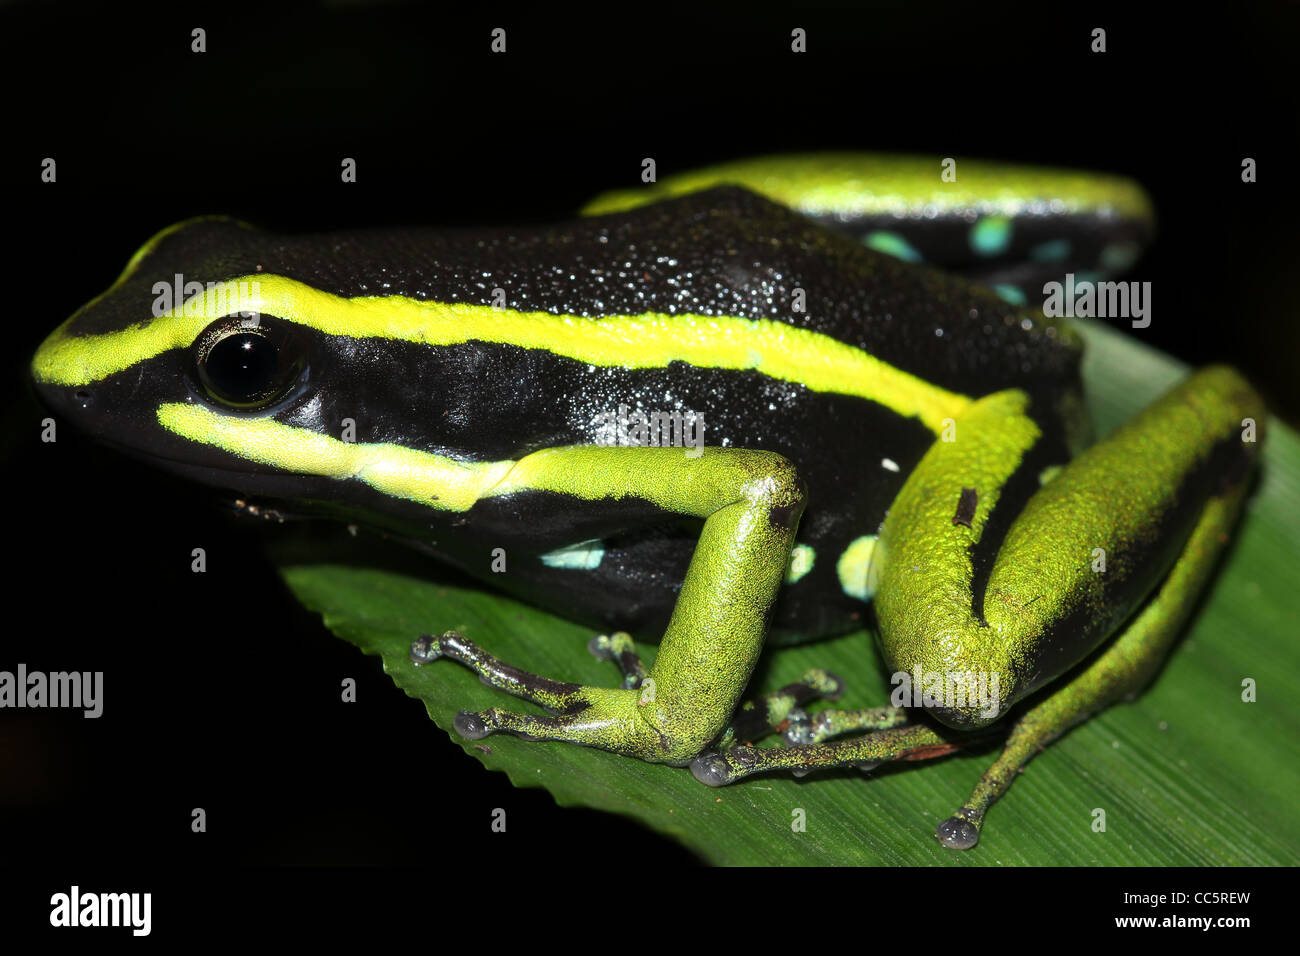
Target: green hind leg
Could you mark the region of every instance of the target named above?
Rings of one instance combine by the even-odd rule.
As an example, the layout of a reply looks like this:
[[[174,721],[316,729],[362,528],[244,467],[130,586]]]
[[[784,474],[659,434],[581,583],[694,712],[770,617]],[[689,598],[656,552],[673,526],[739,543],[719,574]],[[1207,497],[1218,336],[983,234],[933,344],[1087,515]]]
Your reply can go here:
[[[999,757],[982,776],[964,806],[937,828],[936,837],[947,847],[966,850],[976,845],[987,809],[1007,791],[1022,767],[1058,736],[1093,713],[1140,690],[1159,669],[1212,570],[1233,523],[1245,490],[1239,486],[1234,492],[1208,502],[1181,555],[1155,595],[1120,635],[1058,690],[1032,706],[1018,719]],[[744,746],[701,755],[691,765],[697,780],[717,787],[756,773],[785,770],[800,776],[813,770],[846,767],[868,770],[885,761],[926,759],[947,754],[978,738],[927,723],[915,723],[842,740],[801,746],[762,748]],[[893,708],[880,708],[881,717]]]
[[[1233,494],[1210,500],[1177,562],[1154,597],[1106,649],[1080,669],[1063,687],[1031,707],[1016,723],[1001,754],[980,779],[969,799],[957,813],[939,825],[935,837],[953,849],[968,849],[976,844],[987,809],[1007,791],[1020,769],[1052,741],[1079,722],[1120,699],[1135,695],[1158,671],[1211,572],[1230,531],[1244,492],[1240,487]]]

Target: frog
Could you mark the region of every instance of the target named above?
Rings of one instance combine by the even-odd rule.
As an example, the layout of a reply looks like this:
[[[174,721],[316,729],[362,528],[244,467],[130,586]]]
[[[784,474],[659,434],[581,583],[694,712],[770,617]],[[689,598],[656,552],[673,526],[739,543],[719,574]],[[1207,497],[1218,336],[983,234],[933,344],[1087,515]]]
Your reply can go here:
[[[589,747],[690,770],[703,785],[724,786],[756,774],[854,768],[939,757],[995,736],[1002,746],[965,803],[936,826],[935,838],[954,851],[977,846],[988,812],[1029,760],[1076,724],[1141,690],[1160,669],[1237,522],[1258,458],[1267,411],[1251,384],[1230,366],[1202,367],[1117,430],[1094,443],[1082,397],[1080,336],[1072,324],[1026,302],[1066,271],[1100,278],[1132,265],[1155,231],[1151,203],[1139,185],[1122,177],[963,159],[848,152],[740,160],[601,195],[570,220],[518,226],[380,229],[277,236],[230,216],[201,216],[165,228],[139,248],[115,283],[56,328],[31,359],[32,380],[47,407],[103,442],[199,483],[289,512],[367,526],[525,601],[592,626],[591,652],[612,662],[610,686],[583,685],[511,666],[457,631],[412,636],[411,658],[422,666],[466,666],[492,687],[540,707],[544,715],[495,706],[457,714],[455,731],[472,741],[496,734]],[[837,708],[845,678],[818,668],[778,691],[745,697],[763,648],[836,636],[866,627],[902,696],[868,709]],[[633,633],[659,639],[652,663],[643,663]],[[489,570],[508,554],[508,574]]]

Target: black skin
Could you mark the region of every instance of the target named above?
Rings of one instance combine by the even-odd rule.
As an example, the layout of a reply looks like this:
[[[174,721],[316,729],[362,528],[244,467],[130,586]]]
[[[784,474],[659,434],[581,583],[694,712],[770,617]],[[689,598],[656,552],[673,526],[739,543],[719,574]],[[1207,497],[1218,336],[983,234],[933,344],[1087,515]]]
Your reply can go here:
[[[741,188],[720,188],[622,213],[524,229],[359,232],[282,238],[224,220],[193,223],[163,240],[128,281],[75,318],[73,334],[114,330],[148,319],[153,284],[176,274],[205,283],[261,274],[285,276],[341,296],[397,294],[438,301],[492,304],[492,289],[504,289],[507,308],[591,316],[662,312],[774,319],[835,337],[936,385],[974,397],[1013,386],[1027,390],[1045,435],[1033,465],[1069,460],[1065,422],[1079,389],[1079,350],[1040,320],[1028,324],[1015,306],[943,272],[897,262]],[[775,450],[796,463],[810,495],[797,540],[814,548],[819,558],[806,578],[784,589],[773,616],[773,637],[832,634],[855,627],[866,605],[843,594],[834,563],[852,540],[877,531],[888,505],[935,436],[918,422],[864,399],[820,393],[754,373],[688,366],[591,374],[585,364],[541,350],[477,342],[437,348],[393,341],[344,339],[294,327],[291,340],[311,366],[305,382],[273,413],[279,421],[336,435],[342,418],[355,419],[357,442],[394,442],[466,460],[518,458],[540,448],[591,441],[593,418],[619,408],[661,410],[662,396],[703,415],[706,443]],[[160,431],[151,412],[161,403],[203,396],[190,351],[170,351],[97,384],[46,398],[78,407],[74,418],[108,440],[242,495],[290,502],[290,510],[321,510],[387,530],[529,600],[608,627],[653,631],[667,620],[698,533],[698,525],[629,501],[587,502],[541,492],[484,500],[463,514],[439,513],[382,495],[361,483],[282,475]],[[594,537],[605,540],[606,558],[595,571],[550,568],[535,556]],[[510,575],[489,574],[491,550],[500,547],[509,555]],[[1026,493],[1002,504],[1013,514],[1036,483],[1022,482]],[[805,311],[793,311],[796,289],[803,290]]]

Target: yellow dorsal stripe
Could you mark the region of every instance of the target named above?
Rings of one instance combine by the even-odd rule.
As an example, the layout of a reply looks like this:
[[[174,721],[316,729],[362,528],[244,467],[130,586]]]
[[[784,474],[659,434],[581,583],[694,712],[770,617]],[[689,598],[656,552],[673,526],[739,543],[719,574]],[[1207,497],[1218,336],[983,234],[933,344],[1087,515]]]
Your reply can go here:
[[[942,389],[827,335],[772,320],[657,313],[596,318],[494,309],[488,306],[427,301],[395,296],[342,298],[280,276],[255,275],[220,284],[166,314],[129,329],[95,336],[66,335],[67,324],[40,348],[32,366],[40,380],[65,385],[87,384],[174,348],[187,348],[210,322],[236,311],[263,312],[333,335],[357,338],[383,338],[439,346],[481,341],[543,350],[602,367],[657,368],[679,361],[705,367],[756,371],[774,378],[802,384],[813,390],[854,396],[877,402],[906,417],[916,417],[935,433],[971,402],[966,396]]]

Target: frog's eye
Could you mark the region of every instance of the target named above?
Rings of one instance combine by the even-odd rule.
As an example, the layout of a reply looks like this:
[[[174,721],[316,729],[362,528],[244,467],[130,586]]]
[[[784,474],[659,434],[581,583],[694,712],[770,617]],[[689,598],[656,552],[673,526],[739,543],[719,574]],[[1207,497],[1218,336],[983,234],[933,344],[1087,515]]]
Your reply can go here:
[[[206,328],[196,341],[194,358],[198,382],[210,398],[223,405],[242,410],[256,409],[270,404],[283,396],[305,377],[308,365],[306,347],[294,324],[263,313],[240,313],[219,319]]]

